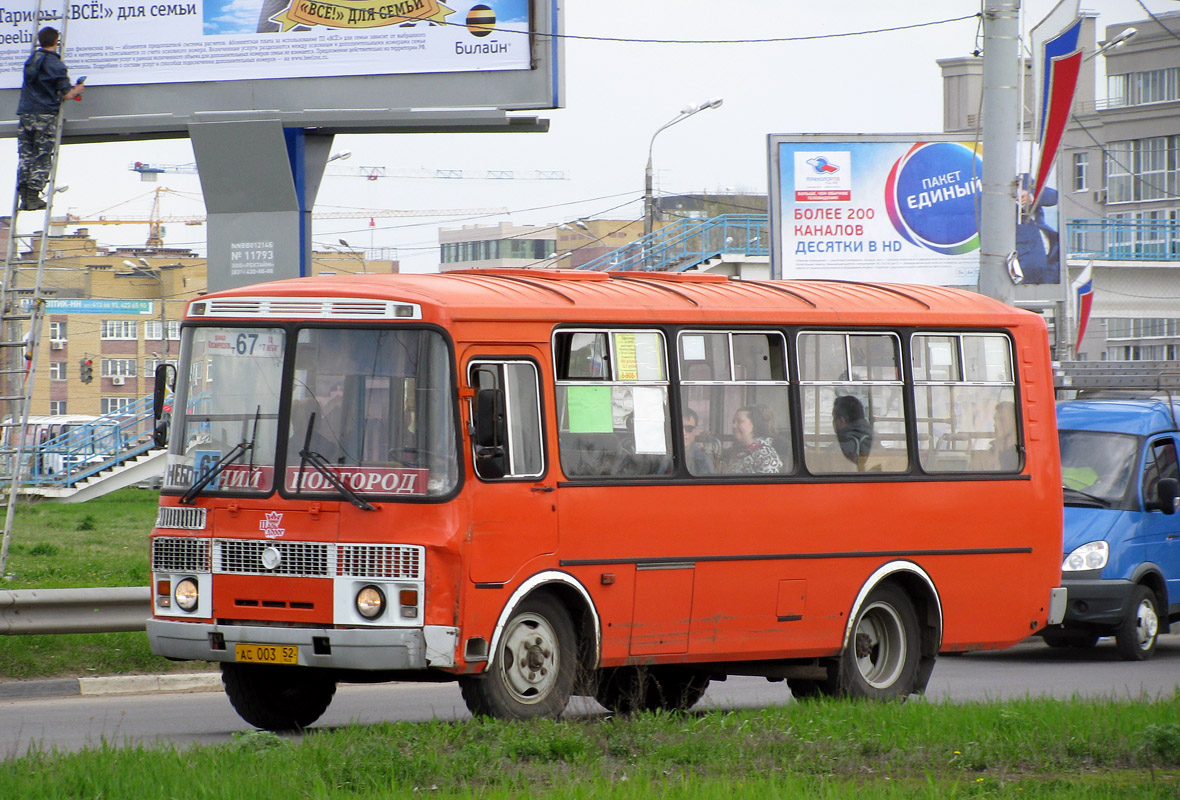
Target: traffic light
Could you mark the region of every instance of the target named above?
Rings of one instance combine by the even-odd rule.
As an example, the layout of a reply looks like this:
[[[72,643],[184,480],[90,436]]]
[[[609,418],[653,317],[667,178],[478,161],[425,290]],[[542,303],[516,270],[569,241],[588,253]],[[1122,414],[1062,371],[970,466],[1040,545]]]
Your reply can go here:
[[[80,360],[80,379],[82,383],[87,384],[93,380],[93,363],[91,358],[84,358]]]

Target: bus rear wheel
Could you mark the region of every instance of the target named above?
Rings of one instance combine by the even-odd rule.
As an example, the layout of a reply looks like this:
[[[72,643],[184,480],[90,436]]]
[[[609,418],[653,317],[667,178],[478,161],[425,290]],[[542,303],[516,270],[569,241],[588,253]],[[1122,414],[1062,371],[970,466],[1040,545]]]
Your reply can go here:
[[[692,670],[678,667],[619,667],[602,671],[594,698],[609,710],[618,714],[630,714],[642,711],[686,711],[698,703],[703,696],[711,680],[707,675]]]
[[[473,715],[510,719],[556,718],[563,712],[571,696],[577,667],[575,634],[569,615],[561,604],[550,596],[538,595],[526,599],[513,613],[506,625],[491,664],[483,675],[460,678],[460,687],[465,703]]]
[[[313,724],[328,708],[336,690],[336,681],[308,668],[233,663],[221,663],[223,685],[227,695],[236,712],[248,723],[258,728],[276,732],[299,731]]]
[[[903,698],[915,690],[920,658],[920,635],[916,611],[910,598],[898,586],[884,585],[876,588],[868,595],[854,622],[850,638],[838,662],[838,692],[847,696],[874,699]]]

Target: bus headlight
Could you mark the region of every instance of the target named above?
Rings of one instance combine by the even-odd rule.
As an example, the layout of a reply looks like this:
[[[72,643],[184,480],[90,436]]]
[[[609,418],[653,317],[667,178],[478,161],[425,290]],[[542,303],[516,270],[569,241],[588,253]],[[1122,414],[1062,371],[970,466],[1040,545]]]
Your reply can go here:
[[[1109,547],[1107,541],[1094,541],[1082,545],[1071,552],[1066,558],[1062,566],[1062,572],[1071,572],[1103,569],[1107,564],[1109,556]]]
[[[357,592],[355,604],[358,612],[364,619],[372,620],[381,616],[384,611],[386,602],[385,596],[381,589],[376,586],[366,585]]]
[[[199,601],[199,593],[197,583],[193,578],[185,578],[177,583],[174,594],[177,606],[185,612],[190,612],[196,609]]]

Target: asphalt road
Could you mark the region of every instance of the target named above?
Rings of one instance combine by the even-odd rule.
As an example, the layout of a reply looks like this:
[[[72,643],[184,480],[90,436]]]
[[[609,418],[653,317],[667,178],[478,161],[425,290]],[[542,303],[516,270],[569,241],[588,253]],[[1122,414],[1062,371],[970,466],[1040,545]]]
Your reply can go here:
[[[80,696],[0,701],[0,758],[11,759],[36,748],[73,751],[102,744],[211,744],[229,741],[235,733],[251,729],[235,713],[223,693],[205,692],[188,694],[164,693],[112,696]],[[1120,660],[1110,639],[1091,650],[1052,650],[1035,639],[1010,650],[940,658],[927,691],[928,702],[983,701],[1028,696],[1141,698],[1169,697],[1180,687],[1180,633],[1161,637],[1156,657],[1146,662],[1131,663]],[[317,728],[400,720],[461,719],[469,717],[455,684],[390,684],[367,686],[341,686],[331,707],[317,724]],[[711,685],[700,708],[744,708],[791,702],[787,685],[756,678],[734,678]],[[598,715],[604,712],[592,699],[574,698],[567,714]]]

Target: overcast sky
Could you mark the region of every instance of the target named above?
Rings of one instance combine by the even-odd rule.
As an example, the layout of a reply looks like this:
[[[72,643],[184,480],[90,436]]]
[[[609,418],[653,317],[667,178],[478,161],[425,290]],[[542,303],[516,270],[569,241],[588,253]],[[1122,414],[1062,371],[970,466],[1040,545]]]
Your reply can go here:
[[[437,269],[437,227],[512,221],[517,224],[553,224],[588,217],[640,219],[646,154],[653,132],[687,106],[720,96],[725,102],[661,133],[653,146],[658,193],[728,190],[767,191],[767,134],[936,132],[942,128],[942,87],[937,59],[970,55],[978,45],[978,24],[975,18],[901,31],[796,42],[724,44],[619,43],[570,39],[565,44],[566,108],[536,114],[552,120],[547,134],[359,135],[337,136],[334,149],[353,152],[345,167],[562,170],[570,177],[566,182],[326,178],[317,201],[316,210],[508,208],[512,214],[467,221],[430,219],[335,220],[315,222],[313,241],[334,245],[340,237],[359,247],[397,247],[406,272]],[[564,0],[565,33],[580,36],[667,40],[730,40],[849,33],[968,17],[979,11],[979,0],[912,0],[906,4],[863,0],[727,0]],[[148,215],[152,187],[173,189],[161,206],[165,216],[202,214],[197,175],[163,175],[157,184],[144,183],[126,166],[133,161],[182,163],[194,161],[187,140],[69,146],[64,148],[58,182],[71,186],[54,207],[81,216]],[[1082,9],[1100,13],[1098,26],[1147,18],[1137,0],[1082,0]],[[90,229],[103,245],[142,244],[146,232],[138,226],[105,226]],[[165,244],[204,250],[204,227],[169,226]],[[1049,0],[1024,0],[1024,26],[1029,31],[1056,3]],[[1154,14],[1180,10],[1173,0],[1142,0]],[[0,168],[15,171],[15,144],[0,148]]]

